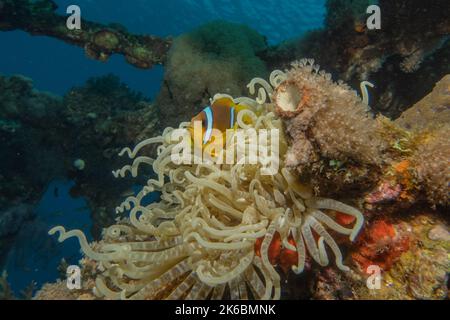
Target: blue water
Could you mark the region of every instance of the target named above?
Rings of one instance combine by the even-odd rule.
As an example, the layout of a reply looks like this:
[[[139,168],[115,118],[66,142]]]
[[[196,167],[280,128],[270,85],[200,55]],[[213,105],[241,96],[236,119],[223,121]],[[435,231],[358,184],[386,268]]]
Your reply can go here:
[[[8,279],[14,292],[18,296],[33,280],[36,284],[36,288],[40,288],[44,284],[48,282],[54,282],[60,275],[58,268],[63,257],[69,265],[77,265],[82,256],[78,240],[71,238],[60,244],[57,240],[57,235],[49,236],[48,231],[55,226],[64,226],[67,231],[75,229],[82,230],[89,241],[93,240],[91,233],[92,222],[86,201],[82,198],[75,199],[70,196],[69,192],[75,183],[71,181],[60,180],[50,183],[40,202],[34,211],[34,219],[24,224],[14,241],[12,248],[9,252],[6,260],[5,269],[8,274]],[[160,192],[152,192],[143,199],[142,204],[147,205],[160,199]],[[141,185],[136,185],[132,187],[136,193],[143,189]],[[118,205],[121,199],[117,199]]]
[[[325,0],[137,0],[130,1],[116,0],[57,0],[60,14],[64,14],[67,6],[75,3],[81,7],[83,18],[104,23],[118,22],[125,26],[130,32],[163,36],[175,36],[193,29],[209,21],[220,19],[248,25],[267,37],[269,43],[274,44],[290,38],[297,37],[308,30],[322,27],[325,11],[324,6]],[[0,74],[7,75],[20,74],[33,79],[36,89],[62,95],[74,86],[83,85],[88,78],[112,73],[119,76],[130,88],[142,92],[146,97],[155,98],[160,88],[164,71],[162,67],[156,67],[150,70],[140,70],[126,63],[122,56],[113,56],[106,64],[85,57],[83,49],[46,37],[33,37],[23,32],[13,32],[0,32]],[[35,219],[23,225],[7,258],[6,269],[14,290],[17,294],[34,280],[39,288],[43,283],[53,281],[58,277],[57,268],[63,256],[70,263],[76,264],[81,257],[78,242],[74,239],[70,239],[61,244],[57,243],[56,239],[47,235],[48,230],[55,225],[63,225],[68,229],[82,229],[90,240],[90,229],[92,224],[85,200],[70,198],[69,191],[73,183],[69,181],[56,181],[51,183],[35,211]],[[58,188],[57,198],[54,189]]]
[[[143,70],[135,68],[126,63],[123,56],[113,55],[107,63],[100,62],[85,57],[83,49],[69,45],[57,40],[46,37],[33,37],[23,32],[16,31],[14,32],[0,33],[0,42],[8,45],[2,45],[0,56],[0,74],[6,75],[21,74],[33,79],[35,88],[39,90],[46,91],[61,95],[65,94],[71,87],[84,85],[87,79],[91,77],[105,75],[111,73],[118,75],[123,82],[133,89],[141,92],[150,98],[154,98],[159,89],[163,75],[163,68],[158,66],[150,70]]]
[[[93,240],[90,231],[92,224],[90,213],[85,200],[81,198],[77,199],[70,197],[69,192],[74,183],[69,181],[55,181],[50,184],[35,211],[35,218],[31,221],[25,223],[21,228],[8,255],[5,268],[8,274],[8,279],[16,296],[34,280],[38,288],[46,282],[55,281],[59,275],[57,269],[63,257],[70,264],[77,264],[81,257],[80,247],[76,239],[69,239],[62,243],[57,243],[57,235],[49,237],[48,232],[52,227],[60,225],[65,226],[66,230],[79,229],[83,231],[89,240]],[[55,187],[58,191],[55,194]]]
[[[151,34],[162,36],[175,36],[193,29],[206,22],[219,19],[248,25],[267,37],[268,41],[273,44],[290,38],[299,36],[308,30],[321,27],[325,13],[324,0],[204,0],[135,0],[131,1],[115,0],[57,0],[60,14],[65,14],[67,6],[75,3],[80,6],[83,18],[104,23],[118,22],[134,33]],[[132,89],[140,91],[150,98],[154,97],[159,90],[164,72],[160,66],[150,70],[139,70],[126,63],[122,56],[114,56],[107,63],[91,60],[85,56],[82,48],[75,47],[47,37],[34,37],[22,32],[0,32],[0,42],[2,46],[0,53],[0,74],[21,74],[33,79],[37,89],[59,94],[63,94],[74,85],[82,85],[89,77],[115,73]]]

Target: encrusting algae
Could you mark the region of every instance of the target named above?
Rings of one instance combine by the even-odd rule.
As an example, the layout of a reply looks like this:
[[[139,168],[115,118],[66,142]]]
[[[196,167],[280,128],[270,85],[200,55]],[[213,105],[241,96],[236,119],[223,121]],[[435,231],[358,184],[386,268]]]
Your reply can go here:
[[[170,157],[179,142],[172,139],[173,128],[166,128],[162,135],[139,143],[133,150],[126,148],[119,155],[128,155],[134,162],[113,173],[118,178],[130,173],[136,178],[142,165],[150,165],[158,178],[149,179],[146,186],[135,196],[128,197],[118,209],[118,214],[129,210],[129,218],[117,218],[117,224],[105,229],[102,241],[90,245],[80,230],[67,231],[61,226],[53,228],[48,234],[58,234],[60,242],[72,237],[77,237],[86,257],[83,264],[90,266],[95,283],[91,288],[95,297],[110,299],[249,299],[279,299],[281,295],[280,270],[298,274],[303,271],[307,254],[322,267],[329,264],[329,251],[333,253],[336,266],[343,271],[350,271],[343,263],[341,251],[331,234],[344,234],[353,242],[363,225],[364,217],[358,209],[335,200],[314,196],[311,187],[302,183],[286,166],[287,143],[282,133],[279,137],[279,148],[275,151],[271,142],[264,152],[278,163],[279,171],[268,176],[265,161],[249,164],[234,156],[234,164],[223,163],[175,164]],[[278,70],[271,74],[269,83],[258,77],[249,84],[250,94],[257,94],[257,98],[235,98],[225,95],[216,95],[212,102],[225,97],[247,107],[237,114],[234,134],[227,138],[226,151],[230,148],[239,148],[238,131],[242,131],[245,141],[244,150],[258,147],[249,133],[253,131],[277,129],[284,133],[283,124],[276,114],[274,99],[279,88],[289,84],[288,74]],[[161,192],[161,200],[147,205],[144,198],[153,191]],[[143,149],[157,143],[157,158],[148,157]],[[335,221],[348,215],[350,224],[344,226]],[[313,76],[327,80],[328,75],[316,72]],[[191,122],[180,123],[180,129],[188,129]]]
[[[385,156],[389,147],[389,142],[383,136],[382,123],[373,117],[368,106],[369,100],[369,88],[374,86],[365,80],[361,84],[362,98],[346,84],[341,81],[334,82],[330,74],[320,69],[313,59],[303,59],[293,64],[292,69],[287,72],[288,81],[276,88],[274,95],[277,115],[285,121],[287,134],[291,143],[286,159],[286,163],[289,168],[294,169],[299,173],[302,179],[310,180],[318,193],[335,193],[346,194],[354,189],[362,190],[369,189],[387,160]]]
[[[448,75],[437,83],[433,92],[404,113],[400,118],[394,121],[382,115],[374,115],[369,106],[369,96],[372,85],[365,80],[360,84],[362,98],[345,83],[332,81],[331,75],[319,70],[313,59],[303,59],[293,64],[293,68],[287,72],[287,80],[274,90],[275,113],[284,121],[289,147],[286,158],[286,166],[300,174],[300,179],[309,181],[314,188],[315,194],[334,197],[347,196],[358,198],[366,193],[370,199],[370,211],[375,207],[382,207],[379,202],[388,203],[390,212],[401,207],[405,208],[423,200],[433,207],[448,207],[449,147],[449,126],[445,120],[449,118],[448,105],[448,84],[450,79]],[[396,202],[396,206],[391,206],[392,202]]]

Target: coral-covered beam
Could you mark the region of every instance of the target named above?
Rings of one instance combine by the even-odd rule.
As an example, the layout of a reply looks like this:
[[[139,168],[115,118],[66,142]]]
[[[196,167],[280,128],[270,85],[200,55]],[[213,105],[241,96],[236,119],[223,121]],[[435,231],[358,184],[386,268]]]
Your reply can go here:
[[[58,7],[53,1],[49,0],[32,1],[28,0],[0,0],[0,31],[22,30],[34,35],[40,35],[53,37],[84,48],[86,53],[90,57],[104,62],[113,54],[120,54],[125,56],[127,62],[139,68],[147,69],[156,64],[164,64],[168,51],[171,46],[171,40],[148,35],[138,35],[130,34],[124,27],[115,25],[104,25],[82,19],[81,30],[69,30],[66,25],[67,16],[58,15],[55,11]]]

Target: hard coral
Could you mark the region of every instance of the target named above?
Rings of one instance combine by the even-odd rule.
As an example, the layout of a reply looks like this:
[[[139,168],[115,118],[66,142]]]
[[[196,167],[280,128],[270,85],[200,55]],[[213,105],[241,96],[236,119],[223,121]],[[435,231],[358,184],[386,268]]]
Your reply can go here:
[[[441,127],[450,123],[450,74],[446,75],[435,84],[433,90],[419,101],[401,114],[395,121],[397,124],[409,130],[417,131],[422,130],[428,130]]]
[[[89,244],[84,234],[78,230],[67,231],[61,226],[53,228],[49,233],[59,235],[59,242],[74,237],[78,238],[83,251],[89,260],[101,266],[100,272],[92,275],[95,279],[95,295],[100,298],[113,299],[207,299],[219,299],[228,296],[232,299],[247,299],[251,296],[257,299],[278,299],[281,295],[281,277],[274,264],[278,264],[285,273],[291,270],[298,275],[305,269],[307,253],[321,266],[326,266],[330,263],[327,247],[333,252],[336,266],[343,271],[351,270],[343,262],[343,256],[338,245],[331,234],[335,233],[345,235],[353,242],[363,224],[363,215],[359,210],[338,201],[326,198],[314,197],[309,186],[301,184],[285,166],[284,159],[286,147],[284,136],[280,137],[279,152],[270,147],[270,157],[275,157],[281,168],[272,174],[267,175],[263,164],[248,164],[233,158],[233,164],[213,164],[209,163],[179,164],[173,162],[171,155],[178,142],[172,139],[173,128],[166,128],[161,136],[142,141],[133,150],[126,148],[119,152],[120,156],[127,154],[133,160],[132,164],[114,172],[115,177],[124,177],[129,172],[135,177],[143,164],[151,164],[158,179],[149,179],[145,187],[135,196],[130,196],[118,207],[117,212],[129,211],[129,217],[120,219],[105,231],[103,240],[96,244]],[[243,103],[247,108],[237,115],[237,128],[248,134],[248,130],[275,129],[282,130],[282,122],[273,114],[274,104],[266,99],[286,76],[282,71],[275,71],[270,78],[270,84],[261,78],[253,79],[248,86],[251,94],[256,93],[256,85],[261,86],[256,100],[246,97],[233,99],[235,103]],[[335,222],[332,209],[354,217],[351,224],[344,227]],[[154,159],[142,154],[144,147],[159,143],[158,156]],[[155,191],[162,192],[160,201],[145,205],[146,196]],[[183,122],[178,129],[185,129],[191,125]],[[236,146],[234,142],[226,145],[227,150]],[[218,94],[214,99],[222,98],[228,95]]]
[[[342,83],[334,83],[331,79],[331,75],[319,71],[318,67],[310,60],[294,64],[292,69],[288,72],[288,79],[294,82],[302,95],[306,95],[303,110],[298,116],[289,123],[291,129],[295,131],[299,130],[305,133],[312,144],[316,144],[320,151],[321,155],[330,159],[336,159],[344,162],[352,160],[359,162],[373,164],[381,164],[383,160],[381,154],[386,147],[386,143],[377,131],[377,123],[369,113],[367,107],[351,88]],[[295,142],[296,137],[292,137]]]
[[[368,210],[386,211],[385,203],[390,206],[389,212],[410,206],[418,200],[425,197],[430,204],[448,206],[448,186],[450,174],[448,163],[450,156],[450,147],[449,143],[450,127],[444,120],[435,118],[448,118],[448,76],[436,85],[436,89],[397,121],[392,121],[382,116],[372,117],[367,105],[368,95],[362,82],[362,100],[350,87],[340,82],[335,84],[331,79],[331,75],[319,70],[312,59],[304,59],[293,65],[284,78],[273,92],[273,98],[276,105],[275,112],[284,120],[291,144],[286,159],[287,166],[297,169],[303,180],[308,180],[314,185],[316,193],[329,195],[353,193],[358,196],[367,191],[365,198]],[[428,123],[422,120],[415,124],[414,120],[422,114],[426,116]]]
[[[175,40],[167,61],[164,85],[158,98],[157,102],[162,114],[162,126],[174,126],[183,121],[186,114],[194,115],[204,107],[215,92],[223,92],[235,96],[241,96],[246,92],[245,85],[255,76],[267,76],[266,64],[255,54],[267,47],[264,37],[248,27],[223,21],[214,21],[200,27],[192,32],[181,36]]]
[[[388,142],[382,134],[382,122],[374,119],[363,100],[349,87],[341,82],[336,83],[331,80],[331,75],[319,70],[319,66],[315,65],[313,59],[305,59],[293,64],[292,69],[288,71],[286,80],[279,85],[273,94],[277,114],[285,120],[286,128],[292,144],[287,155],[287,165],[298,170],[302,174],[318,180],[312,183],[325,189],[332,190],[328,185],[328,180],[335,181],[329,176],[340,177],[338,185],[351,185],[354,189],[356,184],[367,189],[371,184],[372,174],[381,168],[386,161],[386,152],[389,147]]]
[[[409,247],[409,238],[403,235],[389,222],[385,220],[377,220],[372,222],[369,227],[365,229],[364,233],[357,239],[358,246],[355,247],[352,254],[353,259],[360,267],[364,273],[370,265],[376,265],[387,272],[403,252],[407,251]]]
[[[321,300],[347,300],[354,299],[354,294],[351,285],[352,283],[350,274],[345,274],[339,273],[335,270],[331,268],[325,268],[317,272],[314,283],[311,289],[313,298]]]
[[[450,127],[448,126],[438,130],[437,130],[427,143],[420,145],[414,158],[417,168],[418,175],[421,184],[426,194],[427,199],[432,205],[449,206],[450,204],[449,195],[450,173],[449,158],[450,160]]]
[[[448,282],[450,271],[450,261],[448,257],[450,250],[450,242],[448,237],[429,238],[434,229],[441,229],[443,233],[449,234],[448,222],[444,221],[436,212],[420,212],[419,214],[415,214],[408,223],[411,227],[412,231],[411,241],[411,247],[409,251],[401,256],[399,261],[393,267],[389,273],[393,282],[401,282],[406,283],[402,287],[406,289],[408,294],[415,299],[444,299],[448,298]],[[403,290],[396,287],[392,289]]]
[[[96,298],[91,294],[82,292],[78,290],[68,290],[66,281],[59,281],[55,283],[48,283],[43,286],[36,294],[33,299],[36,300],[93,300]]]
[[[448,233],[448,224],[439,217],[436,212],[410,212],[407,218],[400,222],[392,222],[384,221],[375,228],[382,232],[377,232],[373,235],[379,239],[384,235],[392,234],[392,227],[397,235],[389,240],[394,246],[399,246],[400,251],[388,251],[387,255],[379,254],[380,258],[392,258],[395,254],[395,259],[385,259],[374,262],[389,267],[381,275],[381,286],[377,289],[372,290],[367,288],[365,280],[353,282],[352,286],[356,299],[444,299],[448,298],[448,275],[450,271],[450,263],[448,257],[450,250],[450,241],[441,238],[432,240],[428,237],[432,230],[438,228]],[[408,238],[408,249],[403,251],[402,237],[397,236],[402,234]],[[361,276],[368,277],[364,269]],[[344,274],[349,282],[353,280]],[[374,252],[369,245],[369,253]],[[362,260],[362,265],[366,264],[367,260]],[[396,239],[400,240],[396,245]]]
[[[419,181],[420,188],[425,192],[427,201],[432,205],[449,206],[449,192],[450,170],[449,164],[450,154],[450,123],[450,75],[445,75],[435,86],[434,90],[401,115],[396,121],[397,124],[409,130],[415,134],[412,154],[410,158],[413,165],[417,173],[417,177]]]
[[[86,85],[73,88],[62,99],[34,89],[30,80],[20,76],[0,77],[0,138],[2,145],[0,153],[2,172],[0,176],[0,203],[7,218],[8,207],[15,207],[18,202],[33,204],[41,197],[47,185],[55,178],[65,176],[76,181],[72,194],[78,196],[86,196],[93,214],[98,233],[105,223],[109,224],[113,219],[110,215],[102,213],[113,210],[112,202],[108,198],[114,194],[113,199],[129,188],[131,184],[113,185],[113,179],[104,165],[105,159],[110,159],[122,146],[153,135],[158,127],[157,121],[158,113],[145,97],[138,93],[132,91],[115,76],[109,75],[104,77],[89,79]],[[87,165],[81,171],[74,168],[74,159],[82,158]],[[4,228],[15,230],[14,223]],[[16,222],[20,222],[22,218],[16,217]],[[98,193],[100,187],[104,192]]]
[[[270,47],[264,55],[269,67],[284,68],[291,62],[305,56],[313,56],[326,69],[353,86],[364,80],[369,80],[376,85],[371,105],[372,109],[393,119],[418,100],[431,89],[435,82],[450,71],[450,41],[448,37],[450,25],[447,15],[448,7],[448,0],[435,0],[432,5],[424,0],[380,0],[376,1],[366,0],[326,0],[327,9],[324,28],[307,33],[303,37],[286,42],[274,47]],[[381,30],[369,30],[366,26],[366,22],[370,15],[366,13],[368,6],[377,4],[381,10]]]
[[[380,178],[377,186],[364,196],[365,208],[371,212],[369,213],[386,214],[398,211],[403,208],[408,208],[417,201],[420,190],[417,180],[417,175],[416,170],[409,159],[406,159],[399,162],[391,162],[385,169],[384,174]]]

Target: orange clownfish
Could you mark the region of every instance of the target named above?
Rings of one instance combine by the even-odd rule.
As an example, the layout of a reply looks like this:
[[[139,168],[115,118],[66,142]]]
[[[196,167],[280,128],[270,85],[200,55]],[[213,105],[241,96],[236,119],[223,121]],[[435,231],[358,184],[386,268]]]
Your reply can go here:
[[[204,145],[210,142],[213,135],[213,129],[216,129],[225,134],[226,130],[236,128],[236,124],[237,114],[242,110],[248,108],[244,106],[237,104],[230,98],[226,97],[215,100],[210,106],[206,106],[199,114],[192,118],[191,122],[193,125],[195,121],[202,121],[202,141]]]

